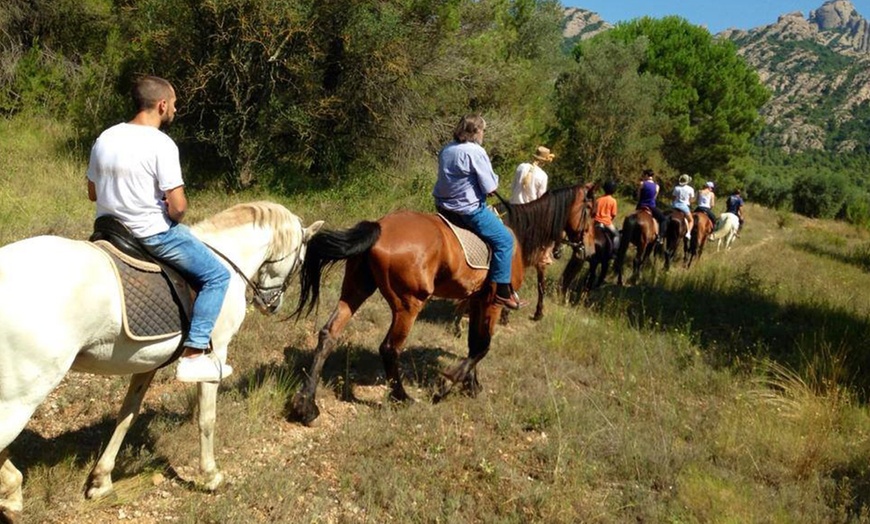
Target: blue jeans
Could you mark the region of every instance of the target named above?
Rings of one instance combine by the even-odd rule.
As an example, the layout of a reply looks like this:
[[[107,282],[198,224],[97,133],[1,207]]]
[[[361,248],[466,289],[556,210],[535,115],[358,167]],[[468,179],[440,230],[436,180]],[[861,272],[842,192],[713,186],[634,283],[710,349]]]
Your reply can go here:
[[[224,300],[229,283],[230,273],[207,246],[193,235],[187,226],[180,224],[173,224],[167,231],[139,239],[141,243],[150,254],[175,268],[194,288],[198,293],[194,302],[190,329],[184,346],[204,350],[208,348],[211,335]]]
[[[480,236],[492,248],[492,259],[490,265],[490,279],[497,284],[509,284],[511,280],[511,266],[514,249],[514,239],[511,233],[494,212],[482,204],[478,209],[468,214],[460,215],[468,228]]]
[[[690,210],[689,206],[684,203],[680,202],[674,202],[672,206],[673,208],[681,211],[687,215],[691,214],[691,210]]]

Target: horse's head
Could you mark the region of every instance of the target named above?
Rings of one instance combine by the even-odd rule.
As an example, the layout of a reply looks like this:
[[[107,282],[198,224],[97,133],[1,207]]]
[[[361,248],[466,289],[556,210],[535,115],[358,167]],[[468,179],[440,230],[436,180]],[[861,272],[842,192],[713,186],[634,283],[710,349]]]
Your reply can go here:
[[[303,263],[308,241],[324,225],[323,221],[317,221],[306,228],[298,217],[287,211],[285,221],[273,224],[273,233],[270,248],[266,258],[259,268],[252,282],[255,288],[254,293],[253,303],[260,312],[267,314],[273,313],[282,305],[284,293],[288,287],[292,276]]]
[[[593,207],[594,199],[593,193],[596,186],[593,182],[588,184],[575,186],[575,197],[571,206],[565,228],[565,232],[568,243],[575,247],[575,251],[582,250],[585,258],[592,256],[595,251],[595,235],[593,215],[594,211]]]

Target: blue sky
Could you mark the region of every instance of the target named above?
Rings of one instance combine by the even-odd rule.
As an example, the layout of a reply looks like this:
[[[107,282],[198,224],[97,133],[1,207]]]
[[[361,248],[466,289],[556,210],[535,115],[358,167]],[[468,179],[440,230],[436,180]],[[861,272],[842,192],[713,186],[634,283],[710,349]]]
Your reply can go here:
[[[658,18],[670,15],[678,15],[694,24],[705,26],[714,34],[728,28],[748,29],[774,23],[781,14],[800,11],[806,19],[810,11],[817,9],[824,4],[826,0],[569,0],[562,0],[563,5],[567,7],[580,7],[597,13],[607,22],[614,23],[644,16]],[[861,16],[870,20],[870,0],[852,0],[852,4]]]

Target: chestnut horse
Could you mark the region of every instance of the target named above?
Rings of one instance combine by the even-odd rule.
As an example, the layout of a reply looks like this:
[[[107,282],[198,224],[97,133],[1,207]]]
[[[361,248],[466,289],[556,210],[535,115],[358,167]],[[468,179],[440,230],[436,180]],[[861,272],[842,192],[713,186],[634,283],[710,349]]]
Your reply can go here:
[[[714,228],[714,224],[710,219],[706,212],[700,211],[693,212],[694,218],[694,222],[691,237],[689,244],[688,257],[686,263],[686,268],[690,267],[695,258],[700,259],[705,245]]]
[[[636,249],[633,267],[632,281],[637,282],[640,277],[642,267],[652,253],[656,243],[656,237],[658,230],[658,224],[649,209],[643,208],[625,217],[621,234],[621,239],[614,266],[619,287],[623,285],[623,267],[629,245],[634,245]]]
[[[398,358],[416,318],[431,296],[469,300],[468,356],[442,374],[445,380],[433,398],[436,402],[445,396],[457,382],[473,397],[481,390],[475,366],[487,354],[502,307],[494,302],[495,287],[487,278],[488,270],[471,268],[467,263],[462,248],[451,229],[437,215],[410,211],[399,211],[387,215],[375,222],[364,221],[346,230],[320,232],[310,240],[302,270],[302,283],[298,308],[294,314],[310,313],[319,300],[321,275],[326,267],[340,260],[347,260],[338,304],[321,330],[311,370],[306,381],[290,402],[289,415],[308,425],[320,414],[315,402],[316,391],[325,360],[334,348],[343,330],[354,314],[377,289],[385,299],[392,312],[392,322],[379,350],[383,363],[392,401],[411,401],[403,386],[398,366]],[[516,240],[512,266],[512,283],[515,289],[520,289],[526,264],[539,252],[565,234],[569,242],[584,244],[589,251],[593,250],[592,184],[557,189],[528,204],[509,206],[510,220]]]

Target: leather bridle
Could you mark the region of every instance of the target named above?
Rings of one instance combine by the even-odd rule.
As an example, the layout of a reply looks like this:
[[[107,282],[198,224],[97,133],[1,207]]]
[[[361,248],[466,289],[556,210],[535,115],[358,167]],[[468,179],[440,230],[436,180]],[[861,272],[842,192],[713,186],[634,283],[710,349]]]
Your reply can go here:
[[[300,237],[299,245],[294,253],[289,253],[281,258],[266,260],[258,268],[257,273],[261,270],[263,266],[279,263],[292,255],[296,257],[291,268],[282,284],[274,286],[263,286],[255,283],[245,275],[241,268],[228,257],[214,247],[206,243],[206,246],[230,265],[252,291],[252,298],[251,302],[257,307],[261,309],[271,309],[290,285],[290,278],[299,266],[301,252],[304,246],[304,243]]]

